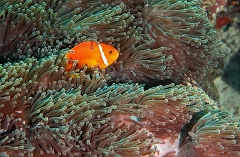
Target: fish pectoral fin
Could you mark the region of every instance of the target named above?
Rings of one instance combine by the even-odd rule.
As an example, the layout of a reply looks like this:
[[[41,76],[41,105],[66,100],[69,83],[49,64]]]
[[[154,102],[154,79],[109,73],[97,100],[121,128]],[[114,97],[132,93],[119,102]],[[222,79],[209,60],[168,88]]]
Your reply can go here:
[[[98,64],[99,62],[99,64],[103,63],[103,62],[102,58],[100,58],[96,60]]]
[[[90,47],[91,50],[94,50],[94,45],[92,44],[94,44],[92,40],[91,42]]]

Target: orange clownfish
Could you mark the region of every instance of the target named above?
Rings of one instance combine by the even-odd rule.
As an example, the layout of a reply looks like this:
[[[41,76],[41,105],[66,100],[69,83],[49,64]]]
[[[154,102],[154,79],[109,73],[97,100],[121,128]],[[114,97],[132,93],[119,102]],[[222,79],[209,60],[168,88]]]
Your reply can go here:
[[[75,68],[76,69],[83,69],[85,65],[86,66],[91,67],[91,66],[98,67],[102,69],[106,68],[107,67],[117,60],[118,56],[119,58],[119,53],[117,49],[116,49],[112,46],[107,44],[101,43],[94,41],[85,41],[87,42],[83,42],[77,45],[73,48],[71,50],[73,51],[66,54],[66,58],[72,60],[77,60],[78,62]],[[67,67],[68,71],[72,68],[72,62],[68,62],[68,63]]]

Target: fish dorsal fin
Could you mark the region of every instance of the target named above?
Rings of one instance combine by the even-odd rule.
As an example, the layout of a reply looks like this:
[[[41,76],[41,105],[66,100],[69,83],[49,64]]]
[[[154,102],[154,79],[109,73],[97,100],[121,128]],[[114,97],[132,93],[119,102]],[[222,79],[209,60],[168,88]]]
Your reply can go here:
[[[102,47],[98,41],[97,43],[100,51],[101,57],[105,65],[108,66],[108,61],[103,51]]]
[[[91,41],[90,49],[93,50],[94,50],[94,48],[93,41]]]

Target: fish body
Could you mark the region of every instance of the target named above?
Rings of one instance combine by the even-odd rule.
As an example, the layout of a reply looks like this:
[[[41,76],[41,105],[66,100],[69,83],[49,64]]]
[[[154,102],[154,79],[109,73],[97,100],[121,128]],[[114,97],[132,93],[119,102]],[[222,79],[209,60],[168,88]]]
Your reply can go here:
[[[90,66],[98,67],[102,69],[106,68],[107,67],[117,60],[118,56],[119,58],[119,53],[117,49],[116,49],[112,46],[107,44],[101,43],[94,41],[85,41],[87,42],[83,42],[75,46],[75,47],[71,49],[72,51],[66,54],[66,58],[70,60],[77,60],[78,62],[75,68],[76,69],[83,69],[84,65],[85,66],[92,67]],[[69,71],[72,67],[72,62],[68,62],[67,68]]]

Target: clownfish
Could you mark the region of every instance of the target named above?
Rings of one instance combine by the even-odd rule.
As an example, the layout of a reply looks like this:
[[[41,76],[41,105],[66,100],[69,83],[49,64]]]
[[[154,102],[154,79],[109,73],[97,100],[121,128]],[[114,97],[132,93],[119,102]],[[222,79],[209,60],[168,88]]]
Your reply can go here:
[[[70,60],[77,60],[78,62],[75,68],[76,69],[83,69],[85,65],[86,66],[91,67],[91,66],[96,67],[100,67],[98,68],[103,69],[107,67],[117,60],[117,59],[119,56],[119,51],[112,46],[107,44],[101,43],[94,41],[87,41],[79,44],[72,48],[70,52],[66,54],[66,58]],[[67,68],[68,72],[72,67],[72,62],[68,61]]]

